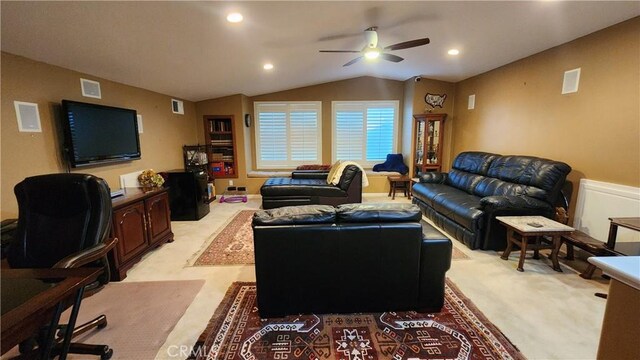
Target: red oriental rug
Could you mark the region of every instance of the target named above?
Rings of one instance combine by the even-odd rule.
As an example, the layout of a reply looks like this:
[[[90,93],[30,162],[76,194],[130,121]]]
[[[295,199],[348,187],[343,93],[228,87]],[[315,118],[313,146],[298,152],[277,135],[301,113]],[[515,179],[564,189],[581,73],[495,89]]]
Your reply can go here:
[[[195,345],[190,359],[231,359],[256,360],[266,359],[351,360],[404,359],[410,360],[429,359],[526,359],[519,351],[460,291],[448,279],[445,294],[445,305],[440,313],[393,312],[352,314],[300,315],[281,318],[260,319],[256,306],[256,284],[237,282],[230,287],[207,327]]]
[[[242,210],[237,213],[222,229],[219,233],[215,234],[207,243],[206,247],[202,252],[198,254],[193,266],[230,265],[241,265],[254,264],[253,232],[251,226],[253,214],[258,210]],[[460,260],[469,259],[468,256],[454,245],[452,250],[452,260]]]

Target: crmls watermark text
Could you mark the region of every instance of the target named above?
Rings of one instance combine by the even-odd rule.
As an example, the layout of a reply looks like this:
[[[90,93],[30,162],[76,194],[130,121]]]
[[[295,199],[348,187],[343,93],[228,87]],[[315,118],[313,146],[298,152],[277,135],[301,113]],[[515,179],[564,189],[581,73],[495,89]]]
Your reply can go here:
[[[184,359],[188,357],[200,357],[200,356],[204,357],[208,354],[207,347],[203,346],[200,346],[194,349],[192,346],[184,345],[169,345],[166,351],[169,358],[175,358]]]

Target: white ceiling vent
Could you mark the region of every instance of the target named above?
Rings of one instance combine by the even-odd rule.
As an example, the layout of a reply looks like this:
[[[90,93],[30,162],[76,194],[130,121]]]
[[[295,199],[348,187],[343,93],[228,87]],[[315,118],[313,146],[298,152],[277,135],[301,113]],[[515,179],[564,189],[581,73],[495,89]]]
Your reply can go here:
[[[184,114],[184,108],[183,101],[174,99],[171,100],[172,108],[172,112],[175,114]]]
[[[101,95],[100,84],[99,82],[85,79],[80,78],[81,83],[82,95],[86,97],[101,99]]]
[[[581,68],[577,68],[569,71],[565,71],[562,89],[562,94],[574,93],[578,91]]]
[[[39,115],[38,106],[36,103],[30,103],[26,102],[14,101],[14,103],[17,119],[18,124],[18,128],[20,132],[42,132],[40,119]]]

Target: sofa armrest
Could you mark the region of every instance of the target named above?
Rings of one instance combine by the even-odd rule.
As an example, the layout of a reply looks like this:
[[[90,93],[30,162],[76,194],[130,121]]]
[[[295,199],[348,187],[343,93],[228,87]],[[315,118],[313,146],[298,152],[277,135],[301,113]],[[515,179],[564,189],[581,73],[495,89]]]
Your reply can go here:
[[[439,312],[444,304],[445,275],[451,266],[452,248],[452,241],[443,235],[439,238],[424,238],[422,242],[420,260],[420,278],[418,307],[420,312]]]
[[[323,170],[297,170],[292,172],[292,178],[295,179],[319,179],[326,180],[328,175],[329,171]]]
[[[527,212],[525,213],[534,212],[539,212],[546,213],[553,210],[551,205],[543,201],[527,196],[488,196],[481,199],[480,203],[483,210],[492,213],[498,212],[502,213],[515,212],[513,213]]]
[[[428,172],[421,174],[419,177],[419,182],[422,183],[437,183],[441,184],[445,183],[446,180],[448,176],[448,173],[438,172]]]

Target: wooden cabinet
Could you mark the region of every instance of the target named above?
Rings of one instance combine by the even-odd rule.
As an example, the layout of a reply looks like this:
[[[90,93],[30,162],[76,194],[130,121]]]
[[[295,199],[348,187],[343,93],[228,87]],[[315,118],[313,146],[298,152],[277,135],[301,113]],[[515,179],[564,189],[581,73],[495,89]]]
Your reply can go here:
[[[414,164],[413,176],[429,171],[441,171],[442,167],[442,153],[444,129],[444,125],[447,114],[418,114],[414,115],[414,125],[413,129],[414,139],[413,143],[414,155]]]
[[[205,115],[204,120],[205,138],[207,145],[208,169],[210,179],[221,178],[238,178],[237,157],[234,126],[234,115],[228,115],[222,116],[214,115]]]
[[[124,196],[113,199],[113,219],[112,236],[117,237],[118,241],[117,245],[109,255],[111,270],[111,279],[118,281],[125,278],[127,270],[133,266],[142,256],[154,248],[164,243],[173,241],[173,234],[171,230],[169,202],[167,188],[146,190],[142,188],[126,188]]]
[[[148,231],[148,238],[151,245],[155,244],[163,240],[171,231],[169,200],[166,192],[151,197],[144,200],[145,209],[148,223],[147,225]]]

